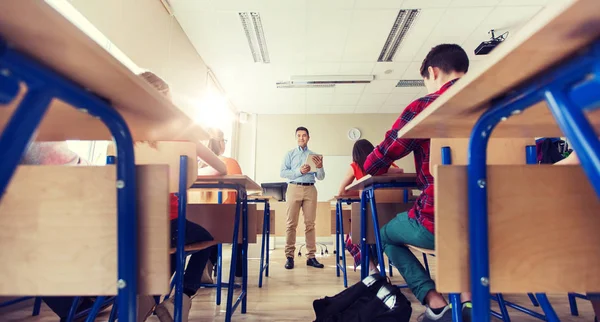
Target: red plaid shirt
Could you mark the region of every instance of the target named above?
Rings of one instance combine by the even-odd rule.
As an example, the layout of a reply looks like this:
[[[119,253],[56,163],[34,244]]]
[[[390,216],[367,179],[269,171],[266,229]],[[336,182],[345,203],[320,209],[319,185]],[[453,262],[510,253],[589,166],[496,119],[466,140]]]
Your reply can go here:
[[[427,107],[456,82],[457,78],[445,84],[436,92],[425,96],[414,101],[408,105],[387,133],[384,139],[367,158],[364,165],[367,173],[373,175],[378,175],[386,173],[392,163],[414,151],[414,156],[415,168],[417,172],[417,186],[422,192],[416,201],[414,206],[409,210],[408,215],[411,218],[416,218],[421,225],[434,234],[434,181],[429,169],[430,153],[430,139],[406,139],[397,137],[398,131],[402,128]]]

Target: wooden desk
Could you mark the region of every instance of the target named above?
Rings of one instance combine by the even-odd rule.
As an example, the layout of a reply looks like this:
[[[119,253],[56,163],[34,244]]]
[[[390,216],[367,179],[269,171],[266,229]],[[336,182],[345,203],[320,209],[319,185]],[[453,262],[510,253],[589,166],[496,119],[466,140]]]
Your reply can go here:
[[[3,4],[0,14],[0,36],[16,49],[77,84],[110,101],[112,105],[126,121],[131,132],[134,141],[188,141],[197,143],[208,138],[207,132],[150,85],[133,73],[99,45],[43,1],[12,1]],[[89,140],[112,140],[112,135],[101,121],[85,112],[85,106],[70,106],[58,92],[38,129],[35,141]],[[222,174],[226,172],[224,164],[205,146],[197,144],[197,155]],[[20,94],[7,106],[0,108],[0,129],[4,128],[26,91],[26,86],[22,83]]]
[[[473,126],[483,112],[489,108],[492,100],[503,95],[576,52],[600,36],[598,25],[600,14],[597,0],[578,0],[574,1],[558,1],[547,7],[537,15],[515,35],[511,35],[486,58],[485,65],[478,69],[470,71],[426,109],[398,132],[398,137],[415,138],[432,138],[469,137]],[[554,137],[562,134],[544,101],[534,106],[498,125],[491,137],[534,137],[545,136]],[[600,129],[600,110],[588,113],[588,117],[596,129]]]
[[[405,183],[407,188],[416,187],[416,180],[417,176],[416,173],[402,173],[400,174],[387,174],[379,176],[372,176],[368,175],[357,181],[349,185],[345,189],[348,191],[357,191],[362,190],[373,185],[377,183]]]
[[[234,185],[245,188],[246,191],[262,191],[262,187],[254,181],[245,175],[226,175],[222,176],[198,176],[198,177],[192,188],[197,184],[213,184],[230,185]]]

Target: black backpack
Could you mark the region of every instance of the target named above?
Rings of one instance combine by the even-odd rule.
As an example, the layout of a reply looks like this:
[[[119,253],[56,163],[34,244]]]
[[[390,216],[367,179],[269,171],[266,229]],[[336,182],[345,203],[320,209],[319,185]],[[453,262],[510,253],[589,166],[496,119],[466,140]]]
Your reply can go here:
[[[411,304],[396,286],[391,285],[385,278],[378,274],[367,277],[361,281],[332,297],[327,297],[313,301],[313,306],[316,316],[315,322],[409,322],[412,312]]]

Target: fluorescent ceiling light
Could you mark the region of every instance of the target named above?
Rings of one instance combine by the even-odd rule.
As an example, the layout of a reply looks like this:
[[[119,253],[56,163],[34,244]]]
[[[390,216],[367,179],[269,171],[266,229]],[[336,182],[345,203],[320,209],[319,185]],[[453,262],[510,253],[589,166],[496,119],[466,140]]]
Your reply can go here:
[[[267,47],[260,14],[256,12],[239,12],[240,19],[254,60],[253,62],[270,63],[269,53]]]
[[[420,12],[420,9],[401,9],[398,14],[390,32],[378,58],[378,62],[392,62],[395,55],[400,45]]]
[[[399,80],[396,86],[397,87],[424,87],[424,81],[422,80]]]
[[[372,82],[374,79],[374,75],[300,75],[298,76],[291,76],[290,79],[292,83],[320,84],[363,84]]]

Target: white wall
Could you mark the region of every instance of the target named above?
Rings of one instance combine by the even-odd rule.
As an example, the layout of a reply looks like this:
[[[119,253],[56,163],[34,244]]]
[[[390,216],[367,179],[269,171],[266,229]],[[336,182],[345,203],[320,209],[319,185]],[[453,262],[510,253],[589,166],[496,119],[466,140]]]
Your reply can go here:
[[[304,126],[309,129],[311,138],[308,147],[315,152],[328,156],[351,156],[354,142],[347,138],[347,133],[350,128],[357,127],[362,133],[362,138],[368,139],[375,145],[381,142],[385,133],[391,126],[397,118],[398,114],[344,114],[342,115],[252,115],[246,124],[240,124],[239,135],[238,160],[244,173],[248,175],[258,182],[285,181],[279,177],[280,166],[285,153],[296,146],[295,129],[299,126]],[[411,155],[395,163],[408,172],[414,172],[414,161]],[[328,166],[327,157],[325,157],[324,164],[326,175],[328,172]],[[340,179],[325,175],[327,180],[339,181]],[[343,165],[335,164],[337,168]]]

